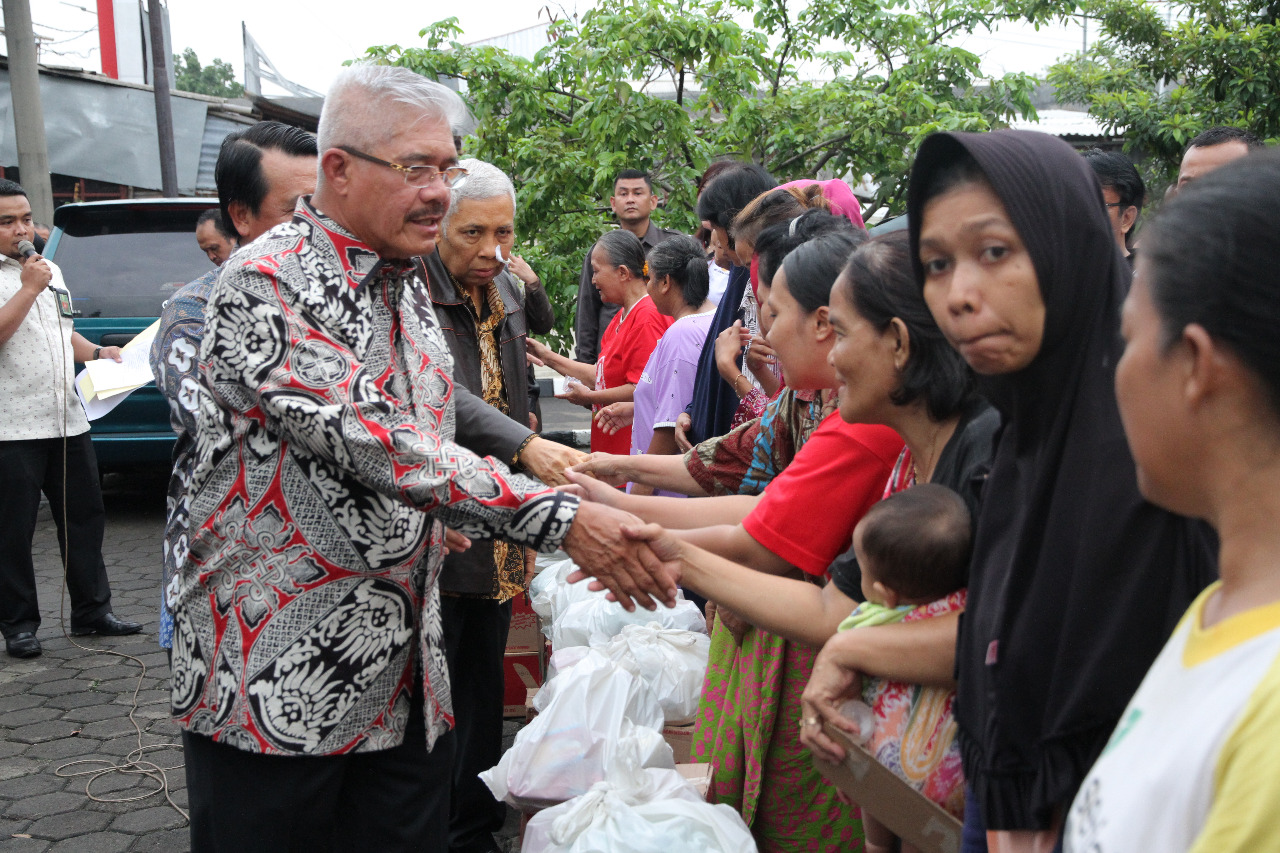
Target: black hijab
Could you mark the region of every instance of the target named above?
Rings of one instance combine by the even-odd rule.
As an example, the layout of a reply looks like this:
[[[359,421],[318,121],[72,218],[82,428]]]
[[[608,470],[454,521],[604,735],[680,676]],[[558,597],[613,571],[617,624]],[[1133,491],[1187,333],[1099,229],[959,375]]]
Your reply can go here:
[[[925,139],[912,169],[908,203],[912,254],[922,281],[918,250],[926,191],[933,175],[969,152],[1002,202],[1031,256],[1046,310],[1042,348],[1030,365],[1016,373],[982,378],[981,387],[1004,417],[979,515],[968,600],[957,647],[958,700],[956,705],[965,770],[989,829],[1045,829],[1058,809],[1066,809],[1144,675],[1189,603],[1216,576],[1216,545],[1207,527],[1152,506],[1141,497],[1114,395],[1114,367],[1123,349],[1118,316],[1131,274],[1113,241],[1097,179],[1081,156],[1058,138],[1034,132],[940,133]]]

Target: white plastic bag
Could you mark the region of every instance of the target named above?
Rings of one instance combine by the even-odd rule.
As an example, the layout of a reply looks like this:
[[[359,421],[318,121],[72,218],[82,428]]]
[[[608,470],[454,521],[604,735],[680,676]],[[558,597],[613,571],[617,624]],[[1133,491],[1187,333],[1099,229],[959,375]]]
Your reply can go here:
[[[570,604],[594,598],[605,599],[606,591],[592,592],[589,588],[590,580],[571,584],[565,579],[578,568],[570,558],[542,563],[530,586],[531,608],[542,618],[544,633],[551,639],[550,625],[560,617]]]
[[[592,648],[642,678],[656,693],[668,724],[681,725],[691,722],[695,718],[702,692],[709,656],[710,638],[705,634],[693,631],[661,627],[657,622],[644,625],[626,625],[617,636],[603,643],[593,643]]]
[[[751,833],[737,812],[727,805],[712,805],[702,801],[687,783],[683,789],[660,784],[644,800],[636,797],[634,792],[601,782],[585,795],[538,813],[531,818],[525,830],[522,853],[754,853],[757,848]]]
[[[600,595],[569,603],[562,612],[555,615],[550,635],[553,647],[559,649],[577,645],[590,645],[604,643],[621,633],[624,626],[657,623],[662,627],[706,633],[705,619],[694,603],[685,599],[682,591],[677,590],[677,604],[670,608],[660,605],[653,612],[639,607],[629,613],[619,604]]]
[[[497,798],[517,807],[541,807],[563,802],[586,793],[594,784],[643,767],[675,768],[672,751],[660,733],[664,718],[655,694],[641,679],[590,649],[576,665],[565,670],[540,690],[534,702],[540,714],[516,736],[515,742],[496,767],[478,774]]]

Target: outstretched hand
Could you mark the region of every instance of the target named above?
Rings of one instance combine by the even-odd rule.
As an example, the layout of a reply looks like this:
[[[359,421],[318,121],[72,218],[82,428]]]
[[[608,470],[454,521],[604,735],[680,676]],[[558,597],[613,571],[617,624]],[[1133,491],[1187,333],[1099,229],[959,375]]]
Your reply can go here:
[[[613,435],[621,430],[631,426],[634,420],[634,402],[624,401],[610,404],[597,411],[594,417],[598,425],[606,434]]]
[[[634,516],[597,503],[582,502],[564,543],[564,549],[580,568],[566,579],[575,583],[591,576],[612,594],[627,611],[634,611],[636,604],[652,611],[660,602],[671,608],[676,602],[678,569],[663,559],[648,542],[623,536],[623,526],[640,527],[640,521]]]
[[[531,474],[549,485],[558,486],[568,482],[564,473],[567,468],[579,464],[587,458],[587,454],[559,443],[537,436],[522,451],[519,458],[519,465]]]
[[[572,467],[572,472],[593,477],[612,486],[622,486],[631,479],[628,466],[629,456],[611,454],[600,452],[593,452],[584,461]]]
[[[576,489],[575,494],[586,501],[616,508],[619,497],[622,493],[616,488],[599,479],[580,473],[575,469],[568,469],[564,475],[567,479]]]

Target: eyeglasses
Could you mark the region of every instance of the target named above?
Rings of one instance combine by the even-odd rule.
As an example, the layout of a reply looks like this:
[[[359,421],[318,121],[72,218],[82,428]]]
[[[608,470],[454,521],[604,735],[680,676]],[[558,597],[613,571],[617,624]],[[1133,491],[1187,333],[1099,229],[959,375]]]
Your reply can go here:
[[[1124,202],[1107,203],[1104,202],[1104,207],[1111,208],[1113,207],[1118,208],[1126,208],[1134,205],[1125,204]]]
[[[390,168],[403,174],[405,182],[409,187],[424,188],[439,180],[447,187],[457,187],[464,182],[469,172],[465,168],[454,166],[441,170],[431,165],[406,166],[383,160],[349,146],[339,145],[337,148],[355,157]]]

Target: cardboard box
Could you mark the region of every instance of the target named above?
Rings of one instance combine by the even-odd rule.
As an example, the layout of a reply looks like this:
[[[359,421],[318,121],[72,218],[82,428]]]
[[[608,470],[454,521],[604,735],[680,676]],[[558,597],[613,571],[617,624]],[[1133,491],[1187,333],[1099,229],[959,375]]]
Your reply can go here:
[[[844,764],[830,764],[815,758],[815,765],[822,775],[845,793],[866,812],[877,819],[906,842],[910,843],[923,853],[957,853],[961,848],[962,824],[955,817],[921,794],[876,760],[867,750],[855,744],[842,732],[829,725],[824,725],[824,733],[847,751]]]
[[[525,713],[525,718],[526,724],[530,722],[537,716],[538,712],[533,703],[535,698],[541,688],[530,688],[526,690]]]
[[[542,653],[544,645],[544,640],[539,628],[539,623],[537,614],[513,612],[509,629],[505,653],[509,655],[516,654]]]
[[[690,781],[705,801],[708,797],[712,773],[712,764],[695,764],[686,763],[677,765],[676,769],[682,776]]]
[[[504,657],[504,717],[523,717],[526,712],[526,701],[528,690],[540,686],[544,677],[541,654],[537,652],[522,654],[507,653]]]
[[[667,743],[671,746],[676,765],[688,764],[690,760],[692,741],[695,724],[689,724],[680,726],[666,725],[662,730],[662,734]]]

